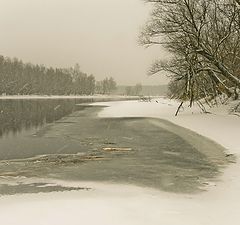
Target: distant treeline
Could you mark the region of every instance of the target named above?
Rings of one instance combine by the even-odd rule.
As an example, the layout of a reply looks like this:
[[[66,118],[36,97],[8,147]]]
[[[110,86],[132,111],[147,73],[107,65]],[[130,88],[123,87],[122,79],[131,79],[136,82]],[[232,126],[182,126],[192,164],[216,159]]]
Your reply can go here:
[[[168,86],[166,85],[142,85],[138,83],[138,84],[130,86],[126,86],[122,85],[117,86],[117,88],[114,92],[114,94],[120,95],[135,96],[142,96],[140,95],[149,96],[163,96],[167,95]]]
[[[102,81],[96,82],[95,77],[91,75],[81,72],[79,65],[77,64],[72,68],[63,69],[61,68],[48,68],[42,65],[34,65],[30,63],[24,63],[16,58],[12,59],[0,56],[0,94],[11,95],[30,95],[34,94],[39,95],[91,95],[96,93],[103,94],[108,94],[116,88],[116,83],[113,78],[106,78]]]

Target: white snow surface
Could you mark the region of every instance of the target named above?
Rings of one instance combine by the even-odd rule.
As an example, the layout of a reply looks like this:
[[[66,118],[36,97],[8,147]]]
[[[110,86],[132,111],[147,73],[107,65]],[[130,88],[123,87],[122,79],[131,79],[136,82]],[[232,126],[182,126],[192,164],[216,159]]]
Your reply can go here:
[[[236,164],[232,164],[225,170],[223,175],[216,184],[209,187],[207,192],[193,195],[167,193],[158,190],[130,185],[89,182],[68,183],[69,186],[80,186],[94,188],[89,191],[77,191],[57,193],[37,194],[6,196],[0,198],[0,218],[1,224],[8,225],[64,225],[68,224],[75,225],[177,225],[240,225],[240,177],[239,173],[240,169],[239,159]],[[129,101],[121,102],[95,103],[93,105],[107,105],[98,115],[102,117],[120,117],[127,116],[152,117],[166,119],[176,124],[190,129],[215,141],[222,145],[227,149],[228,153],[235,153],[238,160],[240,156],[240,117],[226,114],[226,107],[220,107],[211,111],[215,114],[202,114],[196,106],[191,110],[185,105],[184,110],[177,118],[174,114],[179,103],[167,99],[161,98],[150,102]],[[59,181],[54,181],[64,186],[65,184]]]

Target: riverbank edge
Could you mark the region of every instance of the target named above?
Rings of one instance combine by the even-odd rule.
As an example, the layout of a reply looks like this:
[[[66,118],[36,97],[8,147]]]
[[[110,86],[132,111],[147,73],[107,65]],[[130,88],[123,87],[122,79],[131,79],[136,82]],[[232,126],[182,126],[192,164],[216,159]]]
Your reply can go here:
[[[114,95],[0,95],[0,100],[11,100],[26,99],[24,100],[31,99],[98,99],[103,101],[106,100],[104,99],[113,101],[124,100],[137,100],[140,98],[137,96],[132,96]]]

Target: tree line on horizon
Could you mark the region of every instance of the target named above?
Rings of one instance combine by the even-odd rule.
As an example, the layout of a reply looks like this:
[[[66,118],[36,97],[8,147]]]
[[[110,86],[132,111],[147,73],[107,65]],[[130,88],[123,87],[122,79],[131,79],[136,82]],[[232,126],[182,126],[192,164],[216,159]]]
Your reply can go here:
[[[82,95],[105,94],[110,94],[114,89],[115,91],[117,85],[115,80],[111,77],[109,78],[107,77],[101,81],[97,81],[93,75],[89,75],[85,73],[80,70],[80,66],[77,64],[73,67],[64,69],[60,68],[48,68],[43,65],[36,65],[29,63],[24,63],[20,60],[16,58],[13,59],[2,56],[0,56],[0,95]]]
[[[137,96],[141,95],[142,90],[143,88],[141,83],[138,83],[134,86],[126,86],[125,90],[125,94],[128,96]]]
[[[238,99],[240,87],[240,0],[144,0],[153,4],[153,10],[150,18],[143,30],[140,36],[140,43],[148,47],[153,45],[158,46],[163,46],[169,53],[169,59],[159,60],[152,64],[149,73],[151,75],[163,72],[168,74],[171,80],[169,86],[169,95],[173,98],[179,99],[182,101],[189,101],[191,107],[194,102],[204,99],[209,104],[216,99],[219,95],[223,95],[229,98]]]

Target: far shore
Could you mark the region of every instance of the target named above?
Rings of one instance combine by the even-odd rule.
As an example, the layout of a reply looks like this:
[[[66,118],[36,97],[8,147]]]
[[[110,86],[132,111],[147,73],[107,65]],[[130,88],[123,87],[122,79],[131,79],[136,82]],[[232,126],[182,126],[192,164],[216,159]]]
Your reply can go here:
[[[128,100],[135,100],[140,98],[137,96],[133,96],[115,95],[0,95],[0,100],[3,99],[107,99],[116,100],[121,99]]]

